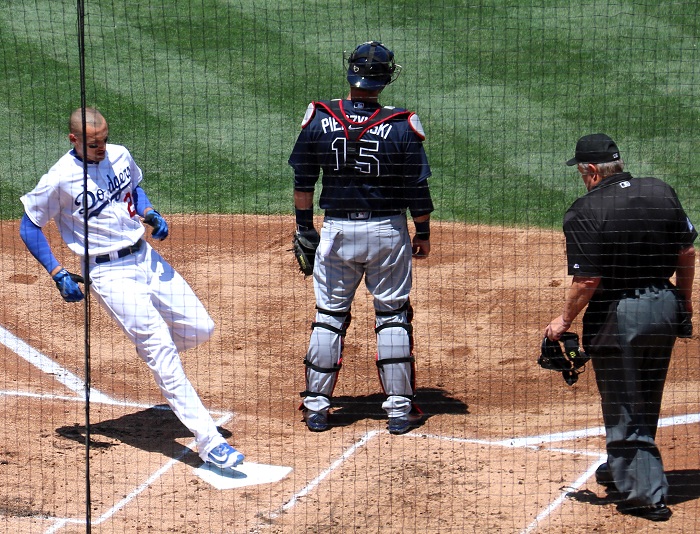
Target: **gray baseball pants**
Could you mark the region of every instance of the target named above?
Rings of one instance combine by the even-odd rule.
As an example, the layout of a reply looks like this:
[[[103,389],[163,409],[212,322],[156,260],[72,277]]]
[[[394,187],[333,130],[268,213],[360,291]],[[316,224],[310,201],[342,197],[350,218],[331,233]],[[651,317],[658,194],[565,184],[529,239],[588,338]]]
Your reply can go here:
[[[411,329],[406,308],[412,284],[412,252],[406,217],[402,214],[377,219],[353,220],[326,217],[320,233],[320,243],[315,257],[314,284],[317,312],[306,358],[306,390],[303,405],[311,411],[323,411],[329,408],[341,361],[345,321],[358,287],[363,278],[374,300],[377,331],[377,355],[380,379],[387,398],[382,406],[390,418],[406,415],[411,410],[413,391],[413,365],[408,361],[411,357],[410,336]]]
[[[679,305],[675,293],[669,289],[645,291],[641,295],[621,299],[616,305],[617,336],[620,351],[592,353],[592,361],[601,398],[606,435],[606,446],[609,466],[617,489],[623,497],[625,506],[644,506],[664,502],[668,487],[661,456],[655,440],[664,386],[673,347],[676,339]]]

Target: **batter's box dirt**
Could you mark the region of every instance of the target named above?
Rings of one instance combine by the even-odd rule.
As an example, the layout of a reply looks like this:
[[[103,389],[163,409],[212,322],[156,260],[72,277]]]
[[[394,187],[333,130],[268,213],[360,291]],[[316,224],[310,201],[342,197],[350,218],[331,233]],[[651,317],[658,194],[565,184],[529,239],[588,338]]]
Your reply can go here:
[[[506,447],[507,440],[597,427],[603,423],[592,369],[588,369],[573,388],[535,364],[545,325],[560,312],[570,280],[566,273],[565,246],[561,232],[529,228],[502,228],[434,222],[430,258],[414,263],[413,301],[418,392],[428,416],[424,425],[405,436],[387,435],[376,368],[372,301],[360,286],[337,390],[337,425],[324,433],[309,433],[301,419],[299,392],[304,390],[304,360],[315,310],[312,279],[301,276],[290,250],[294,216],[169,215],[170,237],[154,245],[190,283],[217,324],[213,339],[182,356],[186,372],[208,408],[233,415],[223,426],[228,439],[253,463],[292,467],[291,473],[279,482],[219,492],[194,473],[200,462],[195,452],[178,456],[193,439],[166,409],[150,373],[116,325],[96,305],[91,307],[90,347],[91,385],[118,404],[91,403],[91,488],[94,531],[273,534],[371,532],[387,533],[538,532],[576,534],[583,532],[694,532],[698,526],[698,424],[679,424],[659,429],[674,516],[663,526],[620,515],[600,487],[585,477],[604,445],[601,435],[530,447]],[[85,408],[75,392],[6,347],[0,347],[0,483],[5,500],[0,502],[0,530],[20,534],[54,529],[61,534],[84,533],[85,497]],[[84,307],[66,304],[19,238],[18,221],[0,222],[0,270],[5,281],[0,287],[0,326],[79,378],[85,375]],[[661,417],[699,413],[698,334],[676,343]],[[80,261],[63,246],[53,225],[47,233],[61,262],[71,271],[80,271]]]

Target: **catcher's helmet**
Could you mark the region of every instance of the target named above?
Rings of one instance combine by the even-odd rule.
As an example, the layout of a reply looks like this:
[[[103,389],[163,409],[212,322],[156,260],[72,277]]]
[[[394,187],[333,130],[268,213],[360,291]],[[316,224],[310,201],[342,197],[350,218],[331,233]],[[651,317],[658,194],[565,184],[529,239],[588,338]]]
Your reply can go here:
[[[377,41],[370,41],[359,45],[349,56],[343,57],[348,64],[347,79],[351,86],[367,90],[380,90],[397,79],[401,71],[401,66],[395,63],[393,52]]]

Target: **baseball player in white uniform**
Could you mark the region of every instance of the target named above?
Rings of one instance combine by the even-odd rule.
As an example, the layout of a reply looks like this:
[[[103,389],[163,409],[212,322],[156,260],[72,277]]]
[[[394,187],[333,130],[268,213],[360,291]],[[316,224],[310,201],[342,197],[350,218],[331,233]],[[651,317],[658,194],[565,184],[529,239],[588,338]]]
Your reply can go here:
[[[83,138],[83,109],[77,109],[71,114],[69,139],[73,147],[42,178],[33,190],[21,197],[25,211],[20,227],[20,234],[28,249],[53,278],[64,299],[69,302],[81,301],[84,296],[78,284],[80,277],[71,274],[57,261],[41,228],[53,218],[65,243],[75,254],[84,255],[85,240],[84,221],[87,217],[89,272],[84,274],[93,295],[134,344],[138,354],[148,365],[164,397],[181,422],[194,434],[199,454],[202,460],[222,468],[234,467],[244,461],[244,456],[225,441],[183,370],[179,352],[207,341],[213,332],[214,323],[198,298],[187,283],[143,237],[145,230],[140,218],[153,227],[152,237],[161,241],[168,236],[168,223],[152,206],[141,186],[142,172],[125,147],[108,143],[108,122],[97,109],[85,108],[85,138]],[[87,159],[87,189],[84,191],[84,163]]]

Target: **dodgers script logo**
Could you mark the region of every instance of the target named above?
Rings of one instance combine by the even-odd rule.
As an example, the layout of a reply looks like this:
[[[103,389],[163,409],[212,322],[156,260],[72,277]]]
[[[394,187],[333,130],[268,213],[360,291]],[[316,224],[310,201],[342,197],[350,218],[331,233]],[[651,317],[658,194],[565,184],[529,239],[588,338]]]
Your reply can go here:
[[[131,181],[131,174],[128,166],[121,172],[113,176],[107,175],[105,176],[107,183],[107,190],[98,187],[93,191],[82,192],[75,197],[75,206],[81,206],[79,213],[83,215],[87,209],[88,214],[87,218],[96,217],[110,202],[120,200],[122,191],[130,187]]]

